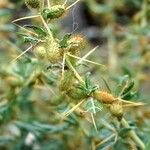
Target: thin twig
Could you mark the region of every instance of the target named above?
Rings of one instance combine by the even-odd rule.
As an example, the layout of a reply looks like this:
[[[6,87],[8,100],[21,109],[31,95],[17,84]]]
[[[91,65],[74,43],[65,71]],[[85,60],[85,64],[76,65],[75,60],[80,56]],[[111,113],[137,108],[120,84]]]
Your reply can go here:
[[[111,135],[96,145],[96,147],[98,147],[107,142],[111,139],[117,135],[115,134],[113,134]]]
[[[38,15],[29,16],[25,17],[22,17],[18,19],[13,20],[12,23],[17,22],[23,20],[35,18],[40,17],[39,13]]]
[[[64,4],[62,5],[65,6],[66,5],[68,0],[65,0]]]
[[[11,63],[14,62],[18,59],[28,51],[32,48],[33,48],[33,45],[32,45],[24,51],[14,59],[11,61]]]
[[[138,103],[130,101],[129,101],[122,99],[118,97],[117,100],[118,100],[124,103],[129,104],[133,104],[133,105]],[[137,104],[141,105],[145,105],[145,103],[140,102]]]
[[[65,118],[68,116],[80,106],[80,105],[86,100],[84,99],[81,101],[68,111],[62,114],[62,118],[64,119]]]
[[[76,78],[83,84],[84,84],[84,82],[80,75],[78,73],[72,65],[68,58],[66,58],[66,61],[68,66],[73,72]]]
[[[44,19],[40,14],[40,17],[42,21],[44,26],[48,32],[49,35],[52,40],[53,38],[53,37],[52,33],[49,28],[47,23],[46,23]]]
[[[140,106],[144,106],[146,104],[142,103],[137,103],[133,104],[124,104],[123,107],[133,107]]]
[[[83,61],[90,55],[99,47],[97,46],[95,47],[91,50],[78,61],[77,64],[79,64]]]
[[[13,23],[13,24],[25,31],[36,36],[37,36],[39,35],[21,26],[14,22]]]
[[[91,116],[93,124],[96,130],[97,133],[98,131],[95,120],[93,113],[91,113]]]
[[[49,86],[42,77],[41,79],[42,81],[49,91],[54,95],[56,95],[56,94]]]
[[[70,9],[72,7],[77,4],[80,0],[78,0],[66,8],[66,10]]]
[[[126,88],[127,88],[128,84],[128,82],[126,82],[126,83],[119,94],[118,97],[122,97],[121,96]]]
[[[95,65],[96,65],[100,66],[105,67],[105,66],[99,63],[93,61],[87,60],[89,59],[84,59],[79,57],[71,54],[69,53],[66,54],[69,56],[80,60],[83,59],[81,60]]]
[[[48,9],[49,8],[51,7],[50,2],[51,1],[47,0]]]

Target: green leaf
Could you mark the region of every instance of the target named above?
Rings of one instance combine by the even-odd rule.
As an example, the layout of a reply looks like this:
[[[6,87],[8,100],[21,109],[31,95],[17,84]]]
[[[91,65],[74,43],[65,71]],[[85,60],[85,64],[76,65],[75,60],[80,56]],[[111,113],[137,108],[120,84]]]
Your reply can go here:
[[[32,123],[28,122],[16,121],[15,124],[19,127],[25,130],[30,131],[37,134],[40,133],[47,133],[47,132],[51,133],[55,133],[60,132],[67,128],[68,128],[69,124],[67,123],[62,124],[58,125],[45,124],[35,121],[37,122],[30,122]]]
[[[46,20],[50,17],[47,16],[49,16],[50,10],[48,9],[44,9],[42,13],[43,18]]]
[[[125,94],[120,98],[127,100],[129,100],[136,97],[137,96],[137,92],[129,92]]]
[[[87,74],[86,72],[85,81],[85,86],[88,90],[91,86],[90,75],[91,73],[89,71]]]
[[[5,135],[7,136],[0,136],[0,146],[6,145],[13,141],[14,140],[13,137],[9,136]]]
[[[76,87],[80,89],[87,95],[90,95],[92,93],[99,88],[97,87],[99,86],[92,85],[91,81],[90,80],[90,72],[88,72],[87,74],[86,72],[85,80],[85,84],[81,86]]]
[[[119,85],[123,85],[122,86],[129,80],[129,75],[125,75],[119,78]]]
[[[38,39],[34,37],[21,33],[19,33],[17,34],[21,36],[21,38],[23,38],[24,43],[34,43],[38,42]]]
[[[146,150],[149,150],[150,148],[150,139],[149,141],[146,145]]]
[[[65,142],[61,139],[58,139],[56,136],[55,138],[53,137],[49,139],[44,141],[45,142],[42,142],[40,146],[42,147],[42,150],[65,150],[66,149],[66,145],[62,142]]]
[[[121,91],[122,91],[123,86],[125,85],[129,78],[129,76],[127,75],[123,75],[125,76],[122,76],[118,78],[118,82],[117,86],[115,90],[115,95],[119,96]]]
[[[110,93],[112,93],[111,89],[110,89],[109,85],[106,80],[102,77],[102,79],[107,88]]]
[[[128,132],[132,130],[132,128],[123,128],[119,131],[119,135],[122,139],[123,138],[127,137]]]
[[[10,24],[4,24],[6,25],[1,25],[0,27],[0,31],[9,32],[14,32],[15,30],[15,26],[14,26]]]
[[[113,146],[113,150],[121,150],[119,149],[124,150],[129,150],[130,149],[130,145],[123,139],[119,138],[115,144]]]
[[[125,64],[123,67],[122,65],[123,74],[127,74],[129,77],[133,77],[134,75],[133,69],[132,71],[130,67],[129,69]]]
[[[24,38],[24,42],[26,43],[30,42],[31,43],[37,42],[38,40],[32,37],[27,36],[25,37]]]
[[[1,19],[3,17],[7,18],[5,17],[10,17],[11,13],[12,14],[10,10],[5,8],[1,8],[0,11],[0,15]]]
[[[71,35],[71,33],[66,33],[68,34],[65,34],[61,41],[60,40],[60,44],[59,42],[61,48],[67,48],[68,44],[69,43],[67,43]]]
[[[25,25],[24,27],[30,28],[34,30],[34,32],[38,34],[39,36],[39,37],[43,38],[41,37],[46,37],[47,35],[46,31],[41,27],[33,25]]]
[[[116,89],[116,95],[121,96],[121,98],[125,97],[129,99],[131,99],[132,96],[134,96],[133,93],[131,93],[132,88],[134,87],[134,81],[133,80],[129,80],[129,76],[127,75],[124,76],[120,78],[119,79],[119,84]]]
[[[133,87],[134,85],[134,81],[131,81],[128,85],[124,90],[123,94],[125,94],[129,92]]]
[[[102,107],[103,108],[101,104],[95,99],[94,100],[91,96],[84,104],[84,106],[83,106],[85,110],[91,113],[95,114],[100,111],[102,111]]]

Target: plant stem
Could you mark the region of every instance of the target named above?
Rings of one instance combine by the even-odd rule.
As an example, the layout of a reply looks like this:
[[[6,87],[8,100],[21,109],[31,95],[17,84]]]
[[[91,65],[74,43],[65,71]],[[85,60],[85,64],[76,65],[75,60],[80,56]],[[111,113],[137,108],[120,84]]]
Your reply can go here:
[[[80,75],[78,73],[73,66],[68,58],[66,58],[66,62],[68,66],[70,69],[71,70],[72,70],[75,76],[79,81],[80,82],[83,84],[84,84],[84,82]]]
[[[50,38],[53,39],[54,39],[51,31],[48,26],[48,24],[47,24],[41,14],[40,17],[44,26],[48,32]]]
[[[39,13],[38,15],[35,15],[22,17],[18,19],[13,20],[12,23],[17,22],[23,20],[35,18],[40,17]]]
[[[140,146],[142,150],[145,150],[145,145],[142,141],[136,134],[132,129],[131,131],[129,131],[128,135],[132,138],[134,142]],[[124,128],[130,128],[130,125],[128,123],[125,119],[126,118],[122,118],[121,123]]]
[[[27,52],[34,47],[33,46],[32,44],[31,46],[24,51],[14,59],[10,62],[13,63],[14,62]]]
[[[44,0],[41,0],[40,3],[40,12],[42,12],[44,8]]]
[[[111,139],[115,137],[116,135],[117,134],[113,134],[111,135],[96,145],[96,147],[98,147],[107,142]]]
[[[51,1],[47,0],[48,9],[49,8],[51,7],[50,2]]]
[[[140,146],[142,150],[146,149],[145,148],[145,145],[141,140],[136,134],[132,129],[131,132],[130,130],[128,135],[132,138],[134,142]],[[66,61],[68,66],[73,72],[75,76],[79,81],[80,82],[83,84],[84,84],[84,82],[80,75],[78,73],[72,65],[68,58],[66,58]],[[122,118],[121,123],[124,128],[130,128],[129,124],[128,123],[125,119],[126,118]]]

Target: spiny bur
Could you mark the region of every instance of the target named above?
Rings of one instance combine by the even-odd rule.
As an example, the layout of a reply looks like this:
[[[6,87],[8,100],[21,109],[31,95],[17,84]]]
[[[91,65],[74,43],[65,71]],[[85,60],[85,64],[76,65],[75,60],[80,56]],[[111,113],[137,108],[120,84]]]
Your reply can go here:
[[[62,15],[63,17],[63,15],[65,12],[66,11],[64,6],[62,5],[57,5],[53,6],[49,8],[44,9],[42,13],[42,15],[46,21],[48,19],[53,19],[60,18]]]
[[[46,57],[46,50],[44,46],[42,45],[44,44],[41,44],[37,46],[34,48],[34,53],[37,58],[41,59],[45,59]]]
[[[113,103],[116,99],[113,95],[105,91],[96,90],[93,94],[94,98],[95,98],[103,103],[108,104],[109,104]]]
[[[39,9],[40,7],[40,0],[25,0],[25,2],[26,6],[30,9]]]
[[[121,102],[116,101],[112,103],[110,107],[110,111],[112,115],[116,117],[120,120],[122,119],[123,113],[123,107]]]

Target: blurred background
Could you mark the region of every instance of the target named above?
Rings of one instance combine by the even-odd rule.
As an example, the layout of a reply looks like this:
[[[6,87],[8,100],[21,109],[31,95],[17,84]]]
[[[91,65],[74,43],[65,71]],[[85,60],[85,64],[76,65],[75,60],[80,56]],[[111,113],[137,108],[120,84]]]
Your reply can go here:
[[[51,71],[45,71],[49,63],[38,61],[34,55],[32,50],[27,53],[15,63],[11,63],[11,60],[26,49],[29,45],[24,43],[23,39],[20,36],[21,28],[11,23],[14,19],[35,14],[36,12],[28,10],[24,3],[24,0],[0,0],[0,88],[0,150],[59,150],[92,150],[97,149],[116,150],[120,150],[120,145],[122,150],[129,149],[127,142],[119,140],[123,137],[118,138],[115,144],[111,140],[105,145],[94,147],[92,143],[97,143],[111,135],[112,131],[107,128],[110,124],[117,130],[119,125],[108,119],[111,117],[105,113],[105,109],[98,113],[95,117],[98,125],[99,132],[97,134],[89,120],[88,115],[81,117],[74,113],[67,119],[63,122],[58,116],[58,113],[62,112],[68,108],[70,103],[66,98],[60,94],[57,85],[57,70]],[[86,48],[81,51],[82,56],[94,47],[99,46],[96,51],[89,56],[89,59],[105,65],[108,68],[106,69],[92,65],[88,66],[82,66],[80,70],[83,73],[89,71],[93,74],[91,77],[93,82],[99,85],[102,90],[106,90],[103,78],[105,79],[114,93],[120,82],[127,77],[130,80],[134,80],[134,87],[131,99],[136,102],[140,101],[146,103],[146,106],[130,108],[126,110],[126,116],[137,133],[143,140],[147,146],[147,150],[150,149],[150,109],[149,105],[150,95],[150,10],[150,0],[81,0],[60,19],[55,19],[49,26],[57,38],[61,39],[61,37],[67,33],[72,33],[72,36],[78,34],[86,38]],[[40,25],[40,19],[30,19],[17,22],[21,26],[31,24]],[[51,0],[51,5],[59,4],[63,4],[64,0]],[[68,0],[68,5],[73,3],[75,0]],[[43,69],[45,72],[41,74],[40,69]],[[38,72],[34,77],[33,72]]]

